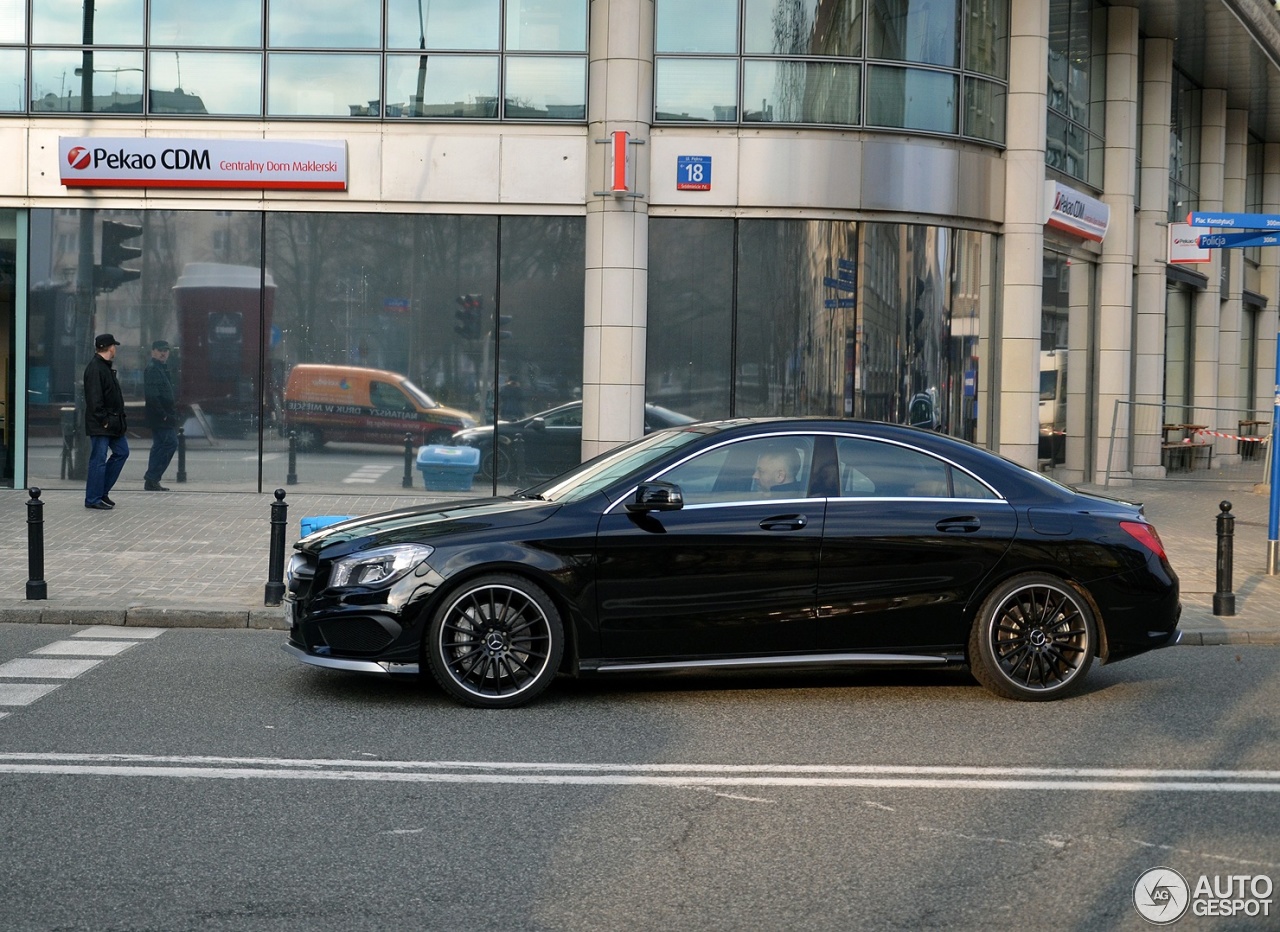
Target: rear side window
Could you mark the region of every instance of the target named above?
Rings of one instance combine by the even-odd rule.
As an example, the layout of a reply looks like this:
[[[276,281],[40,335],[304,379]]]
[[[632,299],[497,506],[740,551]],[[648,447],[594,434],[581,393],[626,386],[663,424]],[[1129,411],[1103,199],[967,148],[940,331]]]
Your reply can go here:
[[[900,445],[862,438],[838,438],[835,444],[840,475],[840,497],[919,498],[968,498],[995,499],[991,491],[968,474],[927,453]]]

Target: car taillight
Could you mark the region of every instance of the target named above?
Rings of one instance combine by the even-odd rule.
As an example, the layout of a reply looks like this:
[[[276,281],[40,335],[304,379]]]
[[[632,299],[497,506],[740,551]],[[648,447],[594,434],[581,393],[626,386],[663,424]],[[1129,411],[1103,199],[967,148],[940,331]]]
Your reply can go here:
[[[1167,555],[1158,534],[1152,525],[1142,522],[1121,521],[1120,527],[1150,550],[1162,560],[1167,560]]]

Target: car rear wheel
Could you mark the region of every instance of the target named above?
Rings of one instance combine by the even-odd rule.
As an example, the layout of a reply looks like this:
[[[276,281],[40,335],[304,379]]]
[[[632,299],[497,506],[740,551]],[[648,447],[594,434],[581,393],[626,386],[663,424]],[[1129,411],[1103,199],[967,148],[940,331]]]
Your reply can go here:
[[[1076,692],[1081,686],[1096,651],[1096,620],[1087,599],[1070,584],[1049,574],[1025,574],[1012,578],[995,589],[982,603],[970,635],[969,656],[973,674],[989,691],[1006,698],[1035,701],[1058,699]]]
[[[483,478],[503,480],[508,478],[511,473],[511,460],[509,454],[501,448],[496,451],[489,449],[482,453],[479,466],[479,471]]]
[[[490,708],[507,708],[529,702],[544,691],[556,675],[564,649],[564,634],[560,615],[550,597],[539,587],[518,576],[495,573],[472,580],[450,595],[431,620],[424,647],[427,663],[435,679],[448,694],[467,705]]]
[[[295,448],[297,452],[306,453],[320,452],[325,442],[323,435],[319,429],[308,426],[303,426],[295,429]]]

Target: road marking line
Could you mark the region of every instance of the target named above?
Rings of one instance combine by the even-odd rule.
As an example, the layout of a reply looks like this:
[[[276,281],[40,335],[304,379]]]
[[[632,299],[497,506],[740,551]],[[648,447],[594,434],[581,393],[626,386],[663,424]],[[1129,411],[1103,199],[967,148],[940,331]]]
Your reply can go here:
[[[73,659],[53,660],[20,658],[0,664],[0,677],[13,678],[32,678],[69,679],[77,677],[101,663],[98,659],[89,660]]]
[[[71,636],[75,638],[98,639],[112,639],[116,638],[137,640],[144,639],[151,639],[157,637],[169,629],[159,628],[112,626],[93,626]]]
[[[0,706],[23,706],[31,703],[57,688],[59,684],[0,684]]]
[[[55,642],[31,652],[36,655],[99,657],[108,657],[115,656],[137,645],[138,642],[131,642],[119,640],[112,641],[68,640]]]

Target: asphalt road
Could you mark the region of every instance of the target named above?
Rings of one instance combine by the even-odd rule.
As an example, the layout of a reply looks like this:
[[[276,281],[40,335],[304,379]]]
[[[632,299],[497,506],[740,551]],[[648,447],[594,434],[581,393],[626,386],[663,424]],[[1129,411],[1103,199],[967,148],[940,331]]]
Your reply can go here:
[[[1187,878],[1245,875],[1280,883],[1280,653],[1269,647],[1176,648],[1095,670],[1087,694],[1059,703],[1027,704],[995,700],[961,673],[732,677],[559,684],[527,709],[492,713],[455,707],[430,685],[372,679],[303,667],[280,652],[280,632],[171,629],[143,639],[138,631],[3,625],[0,631],[0,928],[7,930],[441,930],[1150,929],[1133,906],[1133,888],[1144,870],[1168,865]],[[1177,929],[1277,929],[1274,893],[1270,917],[1185,915]]]

